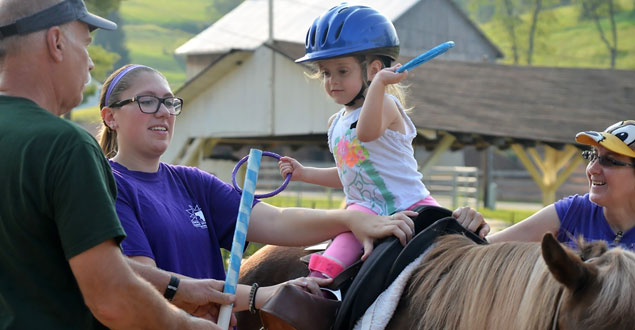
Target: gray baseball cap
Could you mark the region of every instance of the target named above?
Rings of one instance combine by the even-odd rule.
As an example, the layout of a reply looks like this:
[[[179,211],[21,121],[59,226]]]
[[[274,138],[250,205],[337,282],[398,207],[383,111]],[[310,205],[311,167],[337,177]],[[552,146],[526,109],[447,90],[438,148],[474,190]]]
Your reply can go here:
[[[19,19],[11,24],[0,27],[0,39],[15,35],[25,35],[34,32],[50,28],[50,27],[60,25],[77,20],[86,23],[91,31],[100,28],[108,30],[113,30],[117,28],[116,23],[88,12],[83,1],[84,0],[66,0],[62,2],[40,11]]]

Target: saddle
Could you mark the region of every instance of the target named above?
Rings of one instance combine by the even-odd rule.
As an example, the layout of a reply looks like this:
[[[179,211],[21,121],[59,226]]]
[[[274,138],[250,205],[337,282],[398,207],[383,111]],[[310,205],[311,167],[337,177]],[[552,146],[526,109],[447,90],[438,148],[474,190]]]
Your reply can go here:
[[[342,294],[342,302],[325,299],[317,299],[328,305],[328,310],[336,312],[334,323],[332,319],[326,322],[318,321],[319,325],[314,323],[308,328],[315,329],[326,329],[341,330],[352,329],[357,321],[378,296],[382,292],[391,284],[406,266],[432,244],[437,237],[446,234],[460,233],[483,245],[485,241],[473,233],[466,230],[451,216],[452,212],[444,208],[426,205],[413,210],[420,214],[414,219],[415,227],[415,235],[404,248],[395,236],[385,238],[376,243],[372,253],[364,262],[360,260],[343,271],[328,288],[333,289],[339,289]],[[275,306],[281,302],[274,302],[275,295],[261,310],[261,318],[272,318],[273,310],[281,310]],[[304,329],[303,325],[287,326],[294,323],[290,318],[281,317],[288,325],[284,327],[267,327],[273,329]],[[302,292],[292,292],[294,288],[287,288],[287,295],[302,296]],[[302,314],[310,320],[310,315],[304,315],[316,309],[310,308]],[[307,297],[298,297],[306,300]]]
[[[451,216],[453,212],[443,208],[431,206],[424,206],[419,210],[414,210],[420,212],[415,221],[415,236],[404,248],[396,237],[388,237],[379,242],[369,257],[363,264],[344,294],[342,304],[337,313],[333,329],[335,330],[352,329],[357,321],[378,296],[382,292],[391,284],[406,266],[432,244],[438,236],[457,233],[463,234],[480,244],[485,243],[483,239],[465,229]]]

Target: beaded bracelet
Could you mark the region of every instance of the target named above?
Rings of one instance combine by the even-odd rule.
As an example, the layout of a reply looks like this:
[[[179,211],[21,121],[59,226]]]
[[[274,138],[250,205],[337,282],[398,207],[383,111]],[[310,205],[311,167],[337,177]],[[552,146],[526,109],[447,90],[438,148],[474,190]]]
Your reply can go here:
[[[259,287],[258,283],[253,283],[253,284],[250,291],[249,298],[249,311],[253,314],[255,314],[257,310],[256,307],[256,294]]]

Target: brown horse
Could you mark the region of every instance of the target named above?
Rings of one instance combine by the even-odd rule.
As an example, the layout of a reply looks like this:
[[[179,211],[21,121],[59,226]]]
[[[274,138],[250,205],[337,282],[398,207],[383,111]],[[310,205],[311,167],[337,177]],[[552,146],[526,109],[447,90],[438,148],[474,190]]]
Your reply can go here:
[[[546,234],[541,244],[535,243],[510,242],[487,245],[478,245],[458,235],[450,235],[439,238],[437,245],[426,255],[407,285],[406,290],[387,329],[587,329],[632,329],[635,324],[635,253],[617,248],[608,251],[604,243],[582,244],[580,255],[565,248],[555,240],[551,234]]]
[[[548,233],[541,243],[510,242],[479,246],[461,235],[449,235],[439,238],[414,271],[387,329],[617,329],[632,329],[635,321],[635,253],[617,248],[608,251],[604,243],[580,243],[581,251],[576,253],[564,247]],[[270,247],[256,254],[257,258],[244,264],[256,264],[263,268],[255,272],[252,266],[241,270],[241,282],[246,283],[257,282],[271,284],[306,275],[306,266],[296,260],[307,252],[300,248]],[[252,316],[251,320],[239,317],[238,329],[260,329],[259,321]]]

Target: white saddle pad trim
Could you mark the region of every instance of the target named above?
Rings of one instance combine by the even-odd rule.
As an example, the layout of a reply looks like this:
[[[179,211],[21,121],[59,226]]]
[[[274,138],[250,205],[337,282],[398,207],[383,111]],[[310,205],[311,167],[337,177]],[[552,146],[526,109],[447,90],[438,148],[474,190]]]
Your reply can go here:
[[[392,317],[407,283],[415,268],[418,266],[425,255],[435,243],[428,248],[418,257],[409,264],[404,269],[388,288],[378,296],[371,306],[367,309],[365,313],[355,324],[354,330],[384,330]]]

